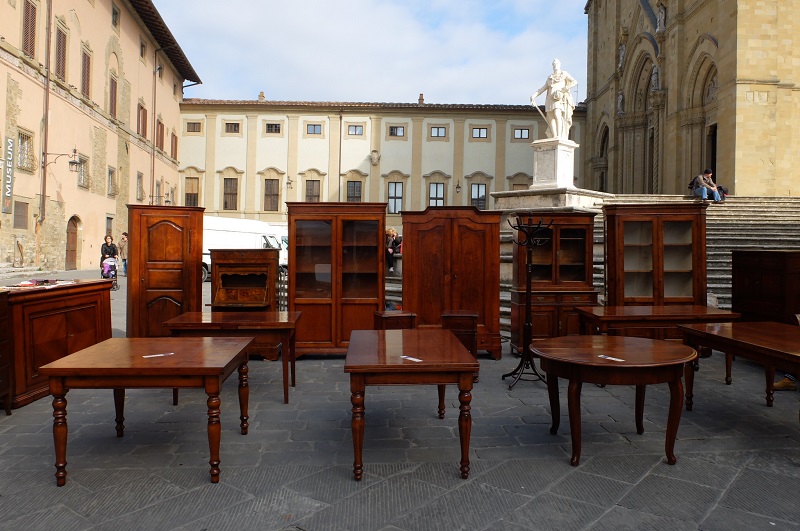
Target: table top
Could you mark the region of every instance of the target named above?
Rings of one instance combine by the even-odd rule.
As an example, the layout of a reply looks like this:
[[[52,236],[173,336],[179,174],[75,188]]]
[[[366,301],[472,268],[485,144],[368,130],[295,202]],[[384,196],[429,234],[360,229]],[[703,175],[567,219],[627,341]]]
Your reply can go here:
[[[438,328],[425,328],[419,329],[387,330],[354,330],[351,335],[345,361],[344,372],[372,372],[378,370],[382,372],[405,372],[414,371],[427,372],[439,370],[475,371],[479,370],[479,363],[450,330]]]
[[[294,328],[302,312],[274,311],[256,311],[226,312],[186,312],[165,322],[163,326],[169,329],[199,329],[203,328],[224,329],[258,329],[281,328]]]
[[[155,338],[111,338],[38,368],[41,375],[48,376],[73,376],[77,375],[94,376],[135,375],[154,376],[169,374],[175,374],[176,370],[189,371],[194,375],[209,375],[224,374],[227,367],[252,343],[253,339],[248,337],[186,338],[159,337]]]
[[[649,317],[657,319],[688,318],[716,318],[737,319],[742,316],[738,313],[723,309],[698,305],[666,305],[658,306],[636,305],[621,305],[619,306],[586,306],[576,307],[575,311],[587,317],[618,319],[640,320]]]
[[[691,347],[674,342],[634,337],[598,335],[588,335],[584,336],[564,336],[534,341],[531,345],[534,354],[546,359],[580,365],[603,367],[652,367],[674,365],[692,361],[698,355]]]
[[[776,322],[735,322],[731,323],[687,324],[678,325],[679,330],[701,337],[713,337],[719,342],[744,343],[753,348],[757,348],[779,354],[784,354],[788,357],[800,357],[800,326]]]

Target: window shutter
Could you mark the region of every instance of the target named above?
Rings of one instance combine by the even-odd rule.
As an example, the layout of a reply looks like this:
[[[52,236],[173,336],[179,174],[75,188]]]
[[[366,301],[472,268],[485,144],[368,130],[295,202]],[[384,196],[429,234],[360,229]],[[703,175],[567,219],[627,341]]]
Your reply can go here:
[[[56,49],[56,56],[55,73],[56,77],[62,81],[66,81],[66,67],[67,45],[67,34],[60,28],[56,28],[56,43],[55,41]]]
[[[36,45],[36,26],[37,8],[35,4],[29,0],[25,0],[23,15],[23,52],[31,58],[35,57]]]

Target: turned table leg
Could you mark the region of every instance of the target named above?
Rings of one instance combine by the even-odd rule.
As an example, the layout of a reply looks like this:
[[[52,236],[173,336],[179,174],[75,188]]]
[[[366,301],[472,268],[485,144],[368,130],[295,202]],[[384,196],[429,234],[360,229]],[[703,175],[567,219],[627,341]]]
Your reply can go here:
[[[67,401],[65,397],[67,392],[64,387],[63,380],[56,378],[50,378],[50,391],[53,396],[53,436],[55,449],[56,463],[55,461],[57,486],[65,486],[67,473],[66,470],[66,453],[68,429],[67,422]]]
[[[249,418],[248,414],[249,402],[249,377],[248,379],[249,368],[247,358],[245,358],[245,362],[240,365],[238,369],[239,384],[238,387],[238,394],[240,409],[240,424],[241,432],[244,436],[248,433],[249,427]]]
[[[461,452],[460,470],[462,479],[468,479],[470,470],[469,461],[469,449],[471,433],[471,394],[473,374],[465,374],[460,377],[459,392],[459,408],[460,412],[458,421]]]
[[[355,481],[361,481],[363,473],[363,445],[365,425],[364,415],[365,415],[364,399],[365,389],[365,381],[362,375],[351,374],[351,397],[352,409],[351,428],[353,441],[354,455],[353,473]]]

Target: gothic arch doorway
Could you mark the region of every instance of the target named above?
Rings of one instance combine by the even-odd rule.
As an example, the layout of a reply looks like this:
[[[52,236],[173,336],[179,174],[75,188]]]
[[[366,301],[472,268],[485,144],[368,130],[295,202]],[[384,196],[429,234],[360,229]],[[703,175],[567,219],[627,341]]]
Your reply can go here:
[[[65,270],[77,270],[78,234],[78,218],[74,216],[68,220],[66,231],[66,247]]]

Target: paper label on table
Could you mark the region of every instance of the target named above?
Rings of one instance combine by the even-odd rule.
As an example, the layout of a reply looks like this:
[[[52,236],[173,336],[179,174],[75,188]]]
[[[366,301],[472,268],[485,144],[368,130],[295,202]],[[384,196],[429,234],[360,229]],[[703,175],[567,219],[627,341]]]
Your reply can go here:
[[[624,362],[625,360],[605,355],[599,355],[598,357],[605,359],[612,360],[610,361]]]
[[[417,362],[422,362],[423,360],[408,356],[404,355],[403,354],[402,358],[410,361]]]
[[[148,355],[144,355],[141,357],[146,358],[162,357],[174,355],[174,352],[170,352],[166,353],[161,353]]]

